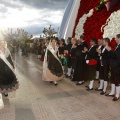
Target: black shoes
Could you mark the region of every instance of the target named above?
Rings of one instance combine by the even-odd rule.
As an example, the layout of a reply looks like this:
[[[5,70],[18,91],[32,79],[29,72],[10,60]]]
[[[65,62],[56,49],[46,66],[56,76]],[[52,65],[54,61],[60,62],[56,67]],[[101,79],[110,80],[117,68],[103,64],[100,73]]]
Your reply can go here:
[[[116,96],[115,98],[114,96],[113,101],[115,101],[119,100],[119,96],[118,99]]]
[[[6,97],[8,97],[8,93],[4,93],[2,94]]]
[[[115,95],[104,94],[106,95],[104,96],[110,97],[114,97]]]
[[[104,96],[110,97],[114,97],[113,100],[114,101],[115,101],[119,100],[119,96],[118,98],[114,96],[116,95],[111,95],[107,94]]]
[[[70,78],[71,79],[73,77],[66,75],[66,78]]]
[[[89,88],[89,86],[87,85],[84,87]]]
[[[85,83],[86,82],[80,82],[82,83],[78,82],[77,81],[76,85],[81,85]]]
[[[55,83],[53,84],[56,86],[59,84]]]
[[[55,87],[56,86],[59,84],[55,81],[50,81],[50,85],[52,83],[54,83]]]
[[[101,95],[103,95],[107,92],[102,91],[100,94]]]
[[[94,90],[98,91],[102,91],[104,89],[99,89],[97,88]]]
[[[54,85],[57,86],[59,84],[55,81],[54,80]]]
[[[94,89],[92,88],[90,89],[89,87],[85,90],[90,91]]]

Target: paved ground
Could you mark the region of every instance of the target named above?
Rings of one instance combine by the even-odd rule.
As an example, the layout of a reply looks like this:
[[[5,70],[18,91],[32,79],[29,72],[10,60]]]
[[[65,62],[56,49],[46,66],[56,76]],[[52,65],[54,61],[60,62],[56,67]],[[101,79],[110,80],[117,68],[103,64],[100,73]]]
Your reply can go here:
[[[68,79],[64,79],[63,81],[60,81],[58,86],[55,86],[52,84],[41,81],[41,76],[42,66],[41,62],[37,59],[35,55],[30,54],[28,58],[24,57],[17,53],[14,57],[16,67],[16,71],[18,75],[18,79],[20,83],[20,86],[17,92],[10,93],[8,98],[3,97],[5,106],[4,109],[0,110],[0,120],[120,120],[120,100],[116,102],[113,102],[112,99],[104,96],[99,96],[99,92],[93,91],[90,92],[86,91],[84,85],[80,86],[76,86],[74,82],[72,82]]]

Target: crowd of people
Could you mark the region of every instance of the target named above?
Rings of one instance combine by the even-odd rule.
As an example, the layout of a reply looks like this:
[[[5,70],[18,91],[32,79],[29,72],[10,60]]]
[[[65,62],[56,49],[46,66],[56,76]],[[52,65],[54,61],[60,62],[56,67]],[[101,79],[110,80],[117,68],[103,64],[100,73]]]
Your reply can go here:
[[[94,81],[99,79],[99,86],[96,86],[95,90],[97,91],[101,91],[99,95],[104,95],[109,97],[113,97],[113,101],[117,101],[119,99],[120,91],[120,34],[118,34],[115,39],[117,47],[113,50],[111,49],[110,44],[110,40],[109,38],[105,38],[97,40],[96,38],[92,38],[90,41],[90,46],[85,40],[85,36],[81,35],[79,39],[73,38],[68,38],[67,40],[67,44],[66,44],[64,39],[59,40],[55,38],[49,39],[47,41],[46,48],[44,51],[43,75],[43,80],[53,82],[57,85],[57,81],[62,79],[63,78],[63,74],[72,81],[76,81],[76,85],[81,85],[85,83],[87,81],[89,81],[89,85],[85,86],[87,91],[89,91],[93,90],[94,85]],[[109,81],[111,84],[111,92],[107,94],[107,88]],[[65,69],[67,66],[67,72],[66,69]],[[60,66],[61,63],[61,68]]]
[[[116,44],[116,46],[114,50],[111,49],[110,44],[110,39],[108,38],[99,39],[93,38],[90,41],[90,46],[85,39],[85,36],[81,35],[79,39],[74,38],[70,38],[70,37],[67,39],[66,44],[64,39],[59,40],[58,38],[54,37],[50,38],[46,38],[46,40],[39,41],[35,42],[34,47],[33,44],[29,47],[31,51],[35,50],[37,54],[37,58],[43,61],[43,67],[42,80],[44,81],[48,81],[57,85],[59,80],[63,80],[64,76],[72,81],[76,81],[76,85],[82,85],[86,82],[89,81],[89,85],[85,86],[87,91],[89,91],[93,90],[93,86],[96,91],[101,91],[99,95],[104,95],[108,97],[113,97],[113,101],[117,101],[119,99],[120,93],[120,34],[117,34],[115,38]],[[11,92],[17,89],[19,84],[17,80],[17,77],[14,69],[14,65],[12,59],[9,49],[7,47],[7,42],[4,40],[0,40],[0,93],[1,93],[5,96],[7,97],[9,92]],[[95,86],[97,87],[96,89],[94,86],[94,81],[98,79],[99,79],[99,86]],[[110,93],[107,93],[107,89],[109,81],[111,84],[111,89]],[[27,54],[24,49],[26,48],[27,49],[28,48],[24,46],[22,50],[22,54],[28,56],[28,52]],[[1,94],[0,95],[0,107],[1,105],[2,98]]]

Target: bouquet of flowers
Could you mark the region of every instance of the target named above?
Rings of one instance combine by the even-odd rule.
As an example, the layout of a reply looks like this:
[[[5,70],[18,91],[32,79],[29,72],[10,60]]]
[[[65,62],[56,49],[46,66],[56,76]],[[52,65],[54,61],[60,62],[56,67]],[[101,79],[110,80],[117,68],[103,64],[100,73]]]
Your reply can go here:
[[[61,61],[63,66],[67,65],[67,60],[65,56],[63,55],[65,54],[61,54],[59,57]]]

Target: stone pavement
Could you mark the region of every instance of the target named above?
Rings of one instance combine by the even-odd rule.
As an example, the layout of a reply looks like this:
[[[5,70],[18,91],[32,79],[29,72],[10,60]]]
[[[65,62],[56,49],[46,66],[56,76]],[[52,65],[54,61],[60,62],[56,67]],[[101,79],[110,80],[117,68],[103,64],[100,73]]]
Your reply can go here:
[[[68,79],[64,79],[63,81],[59,81],[58,86],[54,86],[53,84],[41,81],[42,63],[37,59],[36,55],[31,54],[30,53],[28,58],[27,58],[16,53],[16,55],[14,55],[14,59],[19,82],[20,82],[20,86],[17,92],[10,93],[8,98],[3,97],[5,106],[4,109],[0,110],[0,120],[120,120],[120,100],[115,102],[112,101],[112,98],[107,97],[103,96],[100,95],[99,92],[94,91],[86,91],[84,85],[80,86],[76,86],[74,81],[73,83]],[[110,86],[109,85],[108,91],[110,90]]]

